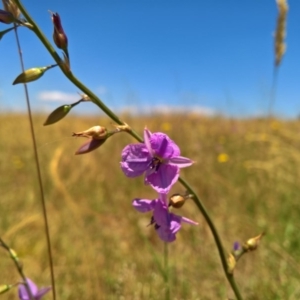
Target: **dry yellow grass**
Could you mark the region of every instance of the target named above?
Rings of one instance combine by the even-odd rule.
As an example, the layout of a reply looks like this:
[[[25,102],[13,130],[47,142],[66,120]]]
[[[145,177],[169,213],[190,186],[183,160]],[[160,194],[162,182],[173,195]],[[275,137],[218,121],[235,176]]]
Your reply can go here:
[[[298,121],[233,120],[220,118],[205,118],[197,116],[176,115],[138,118],[123,116],[124,120],[142,132],[145,125],[153,131],[165,131],[182,148],[182,155],[195,159],[196,165],[182,170],[182,175],[190,181],[214,219],[228,251],[236,240],[243,241],[263,231],[267,232],[258,251],[248,254],[239,261],[235,275],[245,299],[299,299],[300,259],[299,200],[300,190],[299,179],[300,163]],[[58,299],[163,299],[164,284],[160,271],[163,261],[163,245],[151,227],[146,227],[150,216],[137,213],[131,206],[131,200],[135,197],[155,197],[154,191],[143,185],[143,178],[127,179],[119,169],[120,152],[127,143],[134,142],[126,133],[113,136],[100,148],[92,153],[80,156],[72,155],[85,140],[70,137],[72,132],[80,131],[95,125],[111,126],[108,118],[84,117],[68,117],[57,124],[47,127],[41,126],[46,117],[36,116],[35,123],[51,232],[58,295]],[[0,180],[1,203],[0,218],[1,236],[16,250],[24,264],[25,273],[40,285],[48,285],[50,281],[45,238],[27,119],[22,115],[1,115]],[[199,222],[199,227],[183,226],[175,243],[170,244],[171,291],[172,299],[226,299],[233,296],[224,276],[211,234],[201,215],[193,203],[188,201],[179,213]],[[3,250],[0,261],[1,284],[18,281],[18,274]],[[16,290],[3,295],[1,299],[16,299]],[[185,192],[178,183],[172,192]],[[52,299],[50,294],[44,299]]]

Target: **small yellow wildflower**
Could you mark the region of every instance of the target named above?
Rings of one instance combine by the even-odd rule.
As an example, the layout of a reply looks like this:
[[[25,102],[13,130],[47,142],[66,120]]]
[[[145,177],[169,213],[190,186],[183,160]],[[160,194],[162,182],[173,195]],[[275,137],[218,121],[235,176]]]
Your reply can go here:
[[[225,153],[220,153],[217,158],[218,162],[220,163],[224,163],[228,161],[229,160],[229,156]]]
[[[169,131],[173,128],[172,127],[171,123],[167,122],[165,122],[161,124],[161,128],[163,132]]]

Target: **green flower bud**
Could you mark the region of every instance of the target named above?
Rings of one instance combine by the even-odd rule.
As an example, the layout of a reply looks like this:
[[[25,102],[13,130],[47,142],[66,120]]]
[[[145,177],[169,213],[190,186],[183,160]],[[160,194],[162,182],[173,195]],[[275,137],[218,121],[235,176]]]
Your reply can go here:
[[[11,285],[3,284],[5,285],[0,285],[0,294],[3,294],[11,289],[13,286]]]
[[[29,69],[22,73],[14,80],[13,85],[21,83],[25,83],[37,80],[38,79],[43,76],[43,75],[47,70],[56,66],[58,65],[49,65],[51,66],[37,68],[33,68]]]
[[[72,105],[63,105],[54,110],[48,117],[46,121],[45,121],[43,125],[45,126],[48,125],[53,124],[59,121],[65,117],[69,112],[72,109]]]

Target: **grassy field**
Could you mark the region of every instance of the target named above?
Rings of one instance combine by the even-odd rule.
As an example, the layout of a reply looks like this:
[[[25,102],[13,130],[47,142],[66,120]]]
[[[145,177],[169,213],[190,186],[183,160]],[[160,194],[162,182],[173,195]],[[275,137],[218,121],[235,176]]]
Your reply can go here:
[[[182,176],[187,179],[195,189],[215,221],[226,249],[230,251],[235,240],[242,242],[266,230],[265,235],[258,250],[245,255],[239,262],[235,272],[236,280],[245,299],[250,300],[300,299],[300,152],[300,121],[289,121],[257,119],[243,120],[180,115],[132,118],[124,115],[123,119],[141,133],[145,125],[153,132],[164,131],[182,148],[182,155],[197,161],[193,166],[182,170]],[[46,127],[41,126],[46,116],[35,116],[35,126],[52,239],[58,299],[164,299],[164,282],[161,273],[163,266],[163,245],[152,227],[145,227],[149,222],[150,215],[137,213],[130,204],[134,197],[154,198],[155,194],[150,187],[143,186],[143,178],[127,179],[119,168],[120,154],[125,145],[135,141],[125,133],[111,137],[99,150],[78,157],[73,154],[85,140],[71,137],[71,132],[84,130],[94,125],[112,126],[108,118],[84,117],[68,117],[57,124]],[[47,286],[50,282],[46,243],[28,122],[25,115],[1,115],[0,164],[0,192],[1,198],[0,220],[1,236],[18,254],[23,263],[25,274],[41,286]],[[185,225],[177,235],[177,239],[169,248],[171,299],[209,300],[235,298],[224,276],[211,233],[194,203],[190,200],[178,213],[199,222],[198,226]],[[17,282],[19,278],[12,262],[3,250],[0,258],[1,284]],[[17,299],[16,290],[1,296],[1,299]],[[185,192],[178,183],[171,192]],[[45,299],[51,299],[50,293]]]

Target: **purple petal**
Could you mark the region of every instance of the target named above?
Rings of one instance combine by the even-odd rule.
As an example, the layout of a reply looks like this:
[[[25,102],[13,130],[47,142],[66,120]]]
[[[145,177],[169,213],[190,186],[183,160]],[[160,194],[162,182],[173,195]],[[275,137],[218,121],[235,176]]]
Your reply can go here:
[[[132,204],[134,208],[138,211],[142,213],[148,212],[154,210],[155,204],[155,200],[141,199],[137,198],[133,200]]]
[[[180,150],[179,148],[166,134],[158,132],[159,133],[153,133],[150,140],[151,146],[151,147],[155,153],[157,155],[165,159],[180,155]]]
[[[44,287],[46,288],[41,288],[38,292],[36,298],[36,300],[40,300],[45,294],[51,290],[51,287]]]
[[[177,167],[182,168],[186,167],[191,166],[194,162],[188,158],[180,156],[176,156],[178,157],[173,157],[168,160],[168,163],[172,165],[176,165]]]
[[[144,142],[146,147],[149,152],[149,153],[153,158],[154,154],[154,153],[151,147],[150,141],[152,134],[146,127],[144,130]]]
[[[159,199],[163,204],[164,205],[167,207],[168,207],[168,202],[167,195],[164,193],[160,194],[159,195]]]
[[[173,220],[177,222],[181,223],[181,222],[193,225],[198,225],[198,223],[192,220],[185,217],[179,216],[175,214],[171,213],[170,216],[171,214],[171,220]]]
[[[25,286],[25,284],[20,284],[18,290],[19,294],[19,298],[22,300],[29,300],[30,298],[30,297],[27,292],[27,290]],[[28,278],[26,278],[26,281],[33,296],[35,297],[38,291],[38,288],[34,282]]]
[[[171,214],[170,215],[171,219],[170,226],[170,230],[174,235],[180,230],[181,226],[181,225],[180,221],[176,220],[177,219],[172,217],[175,215]]]
[[[94,139],[90,140],[81,146],[75,153],[76,155],[88,153],[96,149],[102,145],[106,140],[107,139],[95,140],[97,139]]]
[[[236,241],[237,242],[234,242],[233,246],[233,250],[236,251],[240,250],[241,248],[241,247],[240,243]]]
[[[170,223],[170,219],[167,206],[163,204],[163,202],[158,199],[157,199],[155,203],[155,205],[153,215],[155,223],[161,227],[165,227],[169,228]]]
[[[156,229],[157,233],[160,238],[161,239],[166,242],[172,242],[176,240],[176,236],[169,228],[165,227],[160,227]]]
[[[160,168],[155,172],[151,174],[146,174],[145,181],[146,184],[150,184],[158,193],[168,193],[174,183],[178,180],[179,174],[179,168],[176,166],[166,164],[162,164],[158,167]]]
[[[132,144],[128,145],[123,149],[122,154],[122,158],[121,167],[125,175],[129,177],[135,177],[141,175],[146,171],[149,166],[151,159],[151,157],[145,145],[141,143],[137,143],[139,144]]]

